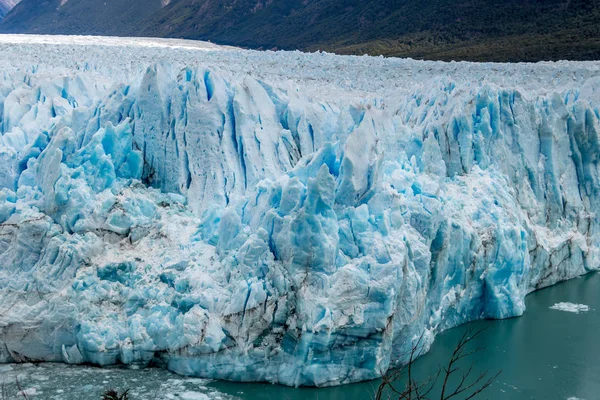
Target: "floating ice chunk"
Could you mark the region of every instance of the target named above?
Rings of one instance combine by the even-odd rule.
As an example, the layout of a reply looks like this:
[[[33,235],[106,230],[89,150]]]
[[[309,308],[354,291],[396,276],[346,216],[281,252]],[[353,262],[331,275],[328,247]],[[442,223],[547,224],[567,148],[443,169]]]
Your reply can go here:
[[[566,302],[562,302],[554,305],[550,307],[551,309],[556,310],[574,313],[586,312],[590,310],[589,306],[581,304],[577,304]]]
[[[21,391],[19,394],[25,398],[27,398],[27,396],[36,396],[43,393],[39,392],[36,388],[29,388]]]
[[[184,400],[209,400],[209,396],[203,393],[188,391],[179,394],[179,398],[183,399]]]

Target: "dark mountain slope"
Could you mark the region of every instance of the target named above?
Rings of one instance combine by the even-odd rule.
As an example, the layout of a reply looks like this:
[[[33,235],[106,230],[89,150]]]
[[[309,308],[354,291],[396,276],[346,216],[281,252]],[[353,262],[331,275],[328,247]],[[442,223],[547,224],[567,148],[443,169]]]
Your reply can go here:
[[[159,0],[149,5],[141,4],[142,0],[112,0],[103,12],[98,12],[105,0],[72,0],[54,11],[47,7],[48,13],[41,15],[33,5],[43,3],[56,3],[60,1],[23,0],[0,25],[0,32],[72,33],[172,37],[199,39],[246,47],[335,51],[339,53],[384,55],[447,60],[506,61],[527,61],[569,59],[600,59],[600,0],[226,0],[176,0],[162,9]],[[27,18],[27,12],[34,14],[35,18]]]
[[[161,0],[67,0],[25,0],[18,4],[5,18],[0,25],[0,32],[7,33],[79,34],[90,35],[121,35],[139,25],[142,21],[160,10],[162,6]]]
[[[420,58],[510,61],[533,61],[543,59],[600,59],[600,0],[320,0],[306,1],[298,0],[228,0],[212,1],[178,0],[150,18],[141,31],[144,35],[183,37],[257,48],[274,48],[315,50],[320,49],[350,54],[380,54]]]

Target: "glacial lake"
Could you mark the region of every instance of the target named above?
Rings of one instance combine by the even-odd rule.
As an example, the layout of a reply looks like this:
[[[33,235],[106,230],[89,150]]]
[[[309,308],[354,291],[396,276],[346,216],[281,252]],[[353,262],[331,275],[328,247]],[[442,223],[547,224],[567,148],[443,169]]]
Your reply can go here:
[[[475,399],[571,399],[600,399],[600,273],[595,273],[530,294],[526,299],[527,311],[523,317],[497,321],[481,321],[447,331],[438,336],[430,352],[415,362],[414,370],[417,376],[425,377],[437,370],[438,365],[446,362],[467,326],[476,329],[491,324],[487,331],[472,343],[472,348],[481,347],[485,348],[474,357],[475,373],[485,370],[502,372],[494,384]],[[48,364],[30,365],[0,365],[0,385],[4,382],[9,399],[16,399],[15,377],[18,377],[20,386],[29,393],[31,399],[62,399],[67,400],[100,399],[102,391],[107,388],[131,388],[130,399],[142,399],[225,400],[229,399],[262,400],[370,400],[379,385],[377,381],[324,389],[297,389],[268,384],[244,384],[210,381],[182,377],[157,369],[141,370],[105,369]],[[589,305],[589,311],[575,313],[551,309],[553,305],[562,302]]]

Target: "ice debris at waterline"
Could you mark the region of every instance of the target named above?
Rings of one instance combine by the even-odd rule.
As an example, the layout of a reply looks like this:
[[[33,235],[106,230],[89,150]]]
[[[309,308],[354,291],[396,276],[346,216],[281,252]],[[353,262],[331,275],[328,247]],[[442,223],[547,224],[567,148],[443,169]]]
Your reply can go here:
[[[0,362],[50,361],[97,364],[161,365],[180,374],[241,381],[266,381],[292,385],[334,385],[375,378],[406,358],[413,341],[423,333],[426,348],[440,331],[474,319],[512,317],[525,312],[524,296],[535,289],[584,274],[600,267],[599,129],[600,63],[485,64],[447,63],[292,52],[253,52],[192,42],[87,38],[2,36],[0,40],[0,161]]]
[[[73,366],[64,364],[48,363],[34,364],[25,363],[0,365],[0,386],[3,391],[4,399],[26,399],[19,393],[25,392],[29,399],[52,400],[95,400],[102,399],[105,392],[110,388],[122,392],[129,389],[128,398],[134,400],[232,400],[236,398],[220,392],[213,388],[209,387],[210,381],[196,378],[186,378],[167,373],[163,370],[154,368],[137,369],[109,367],[101,368],[86,366]]]
[[[585,312],[589,311],[589,306],[581,304],[576,304],[568,302],[560,302],[562,303],[557,303],[550,307],[550,309],[567,312],[575,313],[579,314],[581,312]]]

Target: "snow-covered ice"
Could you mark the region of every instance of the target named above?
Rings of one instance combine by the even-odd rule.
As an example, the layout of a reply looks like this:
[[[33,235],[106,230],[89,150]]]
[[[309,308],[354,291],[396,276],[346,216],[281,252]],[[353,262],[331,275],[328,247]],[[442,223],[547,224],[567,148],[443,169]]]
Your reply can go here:
[[[333,385],[375,378],[406,358],[413,341],[423,333],[426,348],[438,332],[473,319],[516,317],[525,311],[524,297],[531,291],[599,268],[599,197],[600,63],[481,64],[447,63],[292,52],[257,52],[175,40],[13,36],[0,37],[0,362],[51,361],[105,365],[120,363],[143,367],[152,362],[184,375],[242,381],[266,381],[292,385]]]
[[[568,312],[575,313],[585,312],[589,311],[589,306],[582,304],[576,304],[568,302],[560,302],[562,303],[557,303],[550,307],[551,309],[555,310]]]

